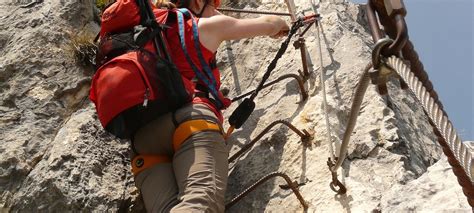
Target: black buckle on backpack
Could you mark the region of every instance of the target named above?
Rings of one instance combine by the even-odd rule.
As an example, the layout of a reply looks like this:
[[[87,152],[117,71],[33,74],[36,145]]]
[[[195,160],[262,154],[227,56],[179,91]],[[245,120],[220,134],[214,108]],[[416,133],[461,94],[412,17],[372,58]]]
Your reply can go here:
[[[207,99],[217,108],[217,103],[215,99],[213,98],[208,89],[206,86],[200,84],[196,84],[195,89],[197,90],[194,95],[194,97],[206,98]]]
[[[138,25],[133,28],[134,33],[134,40],[137,45],[141,47],[142,47],[149,41],[155,37],[161,31],[155,30],[151,30],[147,27],[145,27],[142,25]]]
[[[153,12],[149,0],[136,0],[137,5],[139,6],[140,14],[141,19],[140,22],[143,27],[149,28],[148,33],[151,35],[146,35],[146,32],[139,41],[141,42],[145,41],[145,43],[150,39],[154,39],[154,44],[159,56],[167,61],[171,62],[171,58],[167,50],[165,42],[165,38],[163,37],[162,33],[167,27],[166,25],[160,24],[156,21],[155,16]],[[141,34],[143,33],[139,33],[139,35]]]
[[[209,93],[201,92],[202,91],[198,91],[194,93],[194,97],[206,98],[209,99]]]

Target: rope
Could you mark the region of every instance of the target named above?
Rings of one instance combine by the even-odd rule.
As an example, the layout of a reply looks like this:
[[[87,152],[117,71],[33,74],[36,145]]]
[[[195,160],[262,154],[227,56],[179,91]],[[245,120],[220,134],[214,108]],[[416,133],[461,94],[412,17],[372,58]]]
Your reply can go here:
[[[407,65],[400,59],[392,55],[387,61],[387,65],[394,69],[405,82],[416,97],[421,103],[431,122],[435,128],[435,134],[443,140],[438,140],[443,149],[444,154],[448,157],[448,161],[452,167],[454,173],[457,177],[459,184],[461,185],[471,207],[474,207],[474,185],[473,156],[468,147],[462,143],[461,139],[454,128],[451,122],[443,111],[441,106],[437,102],[430,94],[421,81],[415,75]]]
[[[301,28],[305,24],[301,21],[297,21],[293,23],[293,24],[286,39],[285,40],[281,45],[276,55],[267,68],[267,69],[262,78],[262,79],[254,92],[250,97],[252,101],[258,94],[263,87],[266,81],[269,77],[271,73],[276,67],[278,61],[283,55],[286,51],[293,35],[297,32],[297,30]]]
[[[355,127],[362,102],[365,94],[370,82],[369,70],[372,68],[372,63],[369,62],[366,66],[362,74],[357,86],[356,91],[352,99],[352,104],[348,123],[347,123],[340,150],[338,159],[334,166],[331,169],[332,172],[336,172],[337,170],[342,164],[346,156],[351,135]]]
[[[395,56],[388,58],[387,64],[390,68],[394,69],[406,83],[415,96],[421,103],[433,126],[435,134],[438,138],[438,140],[443,149],[444,154],[448,157],[448,161],[452,167],[454,173],[457,177],[458,181],[463,188],[464,193],[468,199],[469,204],[474,208],[474,163],[473,155],[462,141],[443,109],[441,102],[438,100],[436,92],[433,90],[431,82],[428,81],[425,73],[418,74],[414,74],[408,66],[400,59]],[[351,134],[356,124],[357,119],[364,96],[370,82],[369,70],[372,68],[372,63],[368,63],[363,72],[360,79],[353,98],[351,110],[349,118],[343,138],[337,161],[331,168],[331,171],[335,173],[341,166],[346,156]],[[320,77],[323,95],[323,106],[325,113],[325,118],[329,142],[329,149],[332,160],[335,161],[335,155],[333,150],[330,129],[324,78],[324,68],[322,58],[322,50],[320,38],[320,30],[317,25],[317,37],[318,41],[321,71]],[[289,8],[293,21],[295,17],[293,10],[294,6],[293,0],[284,0]],[[253,99],[261,88],[257,88],[252,96]],[[412,44],[408,42],[410,47]],[[315,6],[312,0],[311,3]],[[259,87],[263,86],[262,83]]]
[[[470,179],[469,178],[452,151],[449,147],[447,142],[443,137],[441,133],[436,127],[432,120],[430,120],[439,143],[442,146],[444,154],[448,157],[448,161],[452,167],[453,171],[456,175],[459,183],[463,188],[463,191],[466,196],[471,207],[474,207],[474,201],[473,197],[474,191],[472,185],[472,174]],[[435,103],[439,105],[439,109],[442,111],[445,116],[447,116],[446,112],[443,110],[443,106],[439,99],[436,91],[434,90],[433,85],[429,79],[428,75],[424,68],[414,47],[414,46],[409,39],[402,50],[403,57],[410,61],[410,67],[412,72],[418,79],[426,89],[426,90],[434,100]],[[437,116],[440,116],[439,112]]]
[[[462,142],[451,122],[441,108],[431,96],[429,92],[412,72],[408,66],[399,58],[393,56],[387,60],[388,66],[396,71],[407,84],[410,89],[421,103],[431,122],[434,126],[436,135],[445,140],[438,140],[443,149],[444,154],[448,157],[448,160],[453,169],[454,174],[456,175],[459,183],[461,185],[470,205],[473,206],[474,202],[474,188],[473,184],[474,174],[472,168],[474,162],[472,154],[466,146]],[[370,81],[368,72],[371,68],[373,64],[369,63],[366,67],[359,82],[353,98],[349,121],[346,127],[341,148],[337,162],[331,169],[334,173],[341,166],[346,156],[351,134],[355,126],[362,101]],[[444,143],[442,141],[449,141]]]
[[[437,92],[434,89],[432,82],[431,82],[422,62],[421,62],[418,54],[415,50],[415,48],[413,44],[409,39],[404,47],[403,46],[402,53],[404,58],[410,61],[410,66],[411,70],[420,81],[423,82],[423,85],[434,99],[437,104],[440,105],[440,108],[443,109],[443,105],[442,104],[439,100]]]
[[[320,34],[323,32],[322,23],[318,21],[315,26],[316,28],[316,35],[318,44],[318,48],[319,60],[321,71],[319,76],[321,84],[323,100],[323,106],[327,136],[328,143],[329,149],[329,156],[327,164],[331,173],[332,178],[332,182],[330,184],[331,189],[338,194],[346,194],[347,190],[343,183],[338,180],[337,168],[334,170],[332,170],[335,161],[342,161],[345,159],[342,157],[336,158],[337,146],[335,152],[333,146],[336,142],[332,140],[331,128],[329,118],[329,113],[327,101],[327,96],[325,82],[325,78],[326,70],[324,66],[323,59],[322,51],[321,38]],[[318,10],[320,2],[316,2],[315,0],[309,0],[310,3],[315,14],[319,14]],[[329,53],[331,60],[331,64],[334,62],[331,54]],[[324,39],[326,39],[324,34],[323,33]]]
[[[326,128],[327,132],[327,136],[329,147],[329,153],[332,161],[335,161],[335,155],[333,145],[334,144],[332,140],[331,129],[329,119],[329,114],[327,104],[327,95],[325,87],[325,70],[322,57],[322,49],[320,35],[320,29],[319,27],[320,23],[318,22],[316,26],[317,30],[317,35],[316,33],[318,44],[318,50],[320,66],[321,67],[320,78],[322,90],[323,100],[323,107],[325,119]]]
[[[297,20],[295,9],[295,5],[293,0],[285,0],[285,2],[287,6],[289,13],[290,13],[291,21],[293,21],[293,22]]]
[[[232,133],[236,128],[240,128],[245,122],[249,117],[255,108],[255,102],[253,101],[258,94],[264,87],[265,83],[268,79],[272,72],[276,67],[278,61],[283,55],[286,51],[293,35],[296,33],[299,28],[303,27],[305,23],[304,18],[294,22],[289,32],[287,37],[280,47],[275,57],[268,66],[266,71],[261,80],[259,84],[250,97],[245,99],[234,111],[228,119],[230,126],[226,132],[224,137],[225,139],[229,138]]]

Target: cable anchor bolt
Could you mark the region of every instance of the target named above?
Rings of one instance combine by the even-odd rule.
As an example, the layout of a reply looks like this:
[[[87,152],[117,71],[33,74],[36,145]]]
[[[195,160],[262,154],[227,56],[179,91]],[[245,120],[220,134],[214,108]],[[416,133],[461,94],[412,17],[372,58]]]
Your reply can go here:
[[[372,84],[377,85],[378,89],[378,93],[381,95],[387,95],[388,93],[387,83],[390,79],[392,77],[399,79],[401,88],[406,90],[406,84],[398,75],[393,69],[386,65],[386,59],[382,56],[382,52],[384,48],[392,44],[394,40],[387,38],[383,38],[376,43],[374,48],[372,52],[372,62],[374,69],[369,72],[370,79]]]
[[[344,184],[338,180],[337,173],[337,171],[333,171],[333,166],[334,168],[335,164],[331,159],[332,158],[328,158],[327,164],[331,173],[332,179],[331,183],[329,185],[331,189],[339,195],[345,194],[347,191],[347,190]],[[334,160],[337,161],[337,158]]]

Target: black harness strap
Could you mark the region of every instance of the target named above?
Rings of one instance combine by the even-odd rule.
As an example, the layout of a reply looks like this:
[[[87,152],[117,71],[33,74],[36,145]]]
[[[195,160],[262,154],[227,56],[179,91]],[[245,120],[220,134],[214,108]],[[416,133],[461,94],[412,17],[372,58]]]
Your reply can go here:
[[[141,20],[140,23],[144,28],[135,28],[140,31],[138,33],[135,37],[137,43],[139,42],[144,44],[151,39],[154,39],[154,44],[158,54],[161,58],[166,59],[168,62],[172,61],[166,47],[166,43],[162,33],[167,26],[158,23],[152,9],[149,0],[136,0],[136,2],[139,7]]]

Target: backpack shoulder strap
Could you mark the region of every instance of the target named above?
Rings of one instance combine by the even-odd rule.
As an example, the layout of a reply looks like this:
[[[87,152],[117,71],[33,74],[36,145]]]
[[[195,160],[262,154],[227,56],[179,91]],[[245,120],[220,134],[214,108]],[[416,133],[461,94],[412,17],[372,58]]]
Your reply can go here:
[[[159,56],[165,59],[170,62],[172,61],[167,49],[166,43],[165,39],[163,35],[163,31],[166,26],[157,22],[151,6],[149,0],[135,0],[139,8],[140,18],[141,18],[140,23],[142,26],[151,29],[150,31],[143,29],[139,33],[138,35],[143,35],[143,38],[136,42],[139,43],[145,43],[151,39],[154,39],[154,44]],[[139,40],[136,38],[140,36],[136,36],[135,40]]]
[[[217,88],[217,83],[215,78],[209,65],[205,60],[203,56],[199,40],[198,26],[192,14],[186,9],[177,9],[176,13],[178,21],[178,30],[180,39],[181,47],[184,53],[186,59],[192,68],[198,79],[202,81],[209,90],[209,91],[214,98],[216,102],[216,107],[220,109],[224,107],[222,100],[223,100],[223,96]],[[186,46],[185,37],[185,22],[188,18],[192,20],[192,28],[194,44],[198,57],[203,68],[202,70],[197,67],[193,62],[189,54],[188,50]]]

